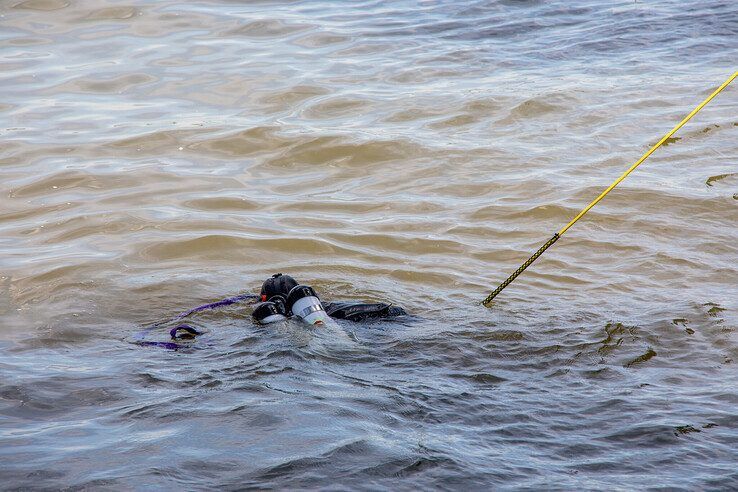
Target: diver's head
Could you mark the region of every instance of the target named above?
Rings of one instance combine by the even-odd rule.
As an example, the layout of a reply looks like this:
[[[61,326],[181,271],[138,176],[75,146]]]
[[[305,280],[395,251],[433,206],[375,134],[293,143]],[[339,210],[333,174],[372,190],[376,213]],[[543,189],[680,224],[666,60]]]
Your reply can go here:
[[[297,285],[290,290],[287,297],[286,304],[287,311],[298,317],[307,323],[313,325],[324,324],[328,317],[316,293],[311,287],[303,285]]]
[[[272,297],[276,295],[281,295],[286,299],[291,289],[298,285],[298,282],[290,276],[279,273],[275,274],[264,282],[261,289],[261,300],[262,302],[271,300]]]

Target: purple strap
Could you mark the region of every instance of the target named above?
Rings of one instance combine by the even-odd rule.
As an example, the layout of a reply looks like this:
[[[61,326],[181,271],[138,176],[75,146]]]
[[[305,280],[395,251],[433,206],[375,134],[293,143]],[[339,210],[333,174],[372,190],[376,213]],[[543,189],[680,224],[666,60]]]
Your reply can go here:
[[[182,345],[172,342],[167,342],[147,341],[137,341],[136,344],[143,346],[153,346],[175,351],[182,347]]]
[[[213,309],[224,306],[234,304],[247,299],[258,299],[260,296],[253,294],[243,294],[231,297],[215,302],[207,304],[194,308],[179,315],[172,319],[172,321],[184,318],[192,314],[206,310]]]
[[[154,346],[161,347],[166,349],[175,350],[183,346],[173,342],[166,342],[146,341],[145,338],[152,331],[165,325],[187,317],[196,313],[238,303],[247,300],[257,300],[260,296],[253,294],[242,294],[235,296],[226,298],[215,302],[202,305],[182,313],[172,318],[154,323],[138,333],[134,337],[137,344],[145,346]],[[192,338],[203,333],[186,324],[181,324],[170,330],[170,337],[175,340],[186,338]],[[190,335],[179,334],[182,331]]]

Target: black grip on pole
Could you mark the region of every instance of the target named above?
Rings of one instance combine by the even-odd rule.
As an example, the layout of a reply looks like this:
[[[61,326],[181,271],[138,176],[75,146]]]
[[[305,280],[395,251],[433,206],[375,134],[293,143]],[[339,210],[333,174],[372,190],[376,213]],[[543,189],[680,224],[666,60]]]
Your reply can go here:
[[[557,232],[526,261],[489,295],[482,303],[485,307],[490,307],[491,301],[529,266],[540,256],[545,252],[545,250],[555,243],[560,237],[559,233]]]

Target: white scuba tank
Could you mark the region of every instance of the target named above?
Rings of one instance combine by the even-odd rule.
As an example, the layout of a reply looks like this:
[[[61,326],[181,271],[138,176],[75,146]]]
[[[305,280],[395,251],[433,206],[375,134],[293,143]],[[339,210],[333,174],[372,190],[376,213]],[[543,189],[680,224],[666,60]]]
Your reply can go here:
[[[317,325],[324,324],[328,318],[328,316],[323,307],[316,293],[311,287],[303,285],[297,285],[291,289],[287,297],[286,307],[288,312],[291,311],[293,315],[298,317],[305,322],[311,325]]]

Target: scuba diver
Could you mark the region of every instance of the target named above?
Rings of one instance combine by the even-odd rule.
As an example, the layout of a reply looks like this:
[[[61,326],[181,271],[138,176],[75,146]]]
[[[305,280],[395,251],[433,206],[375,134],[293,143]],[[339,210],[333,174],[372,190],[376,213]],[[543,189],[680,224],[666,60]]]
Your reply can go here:
[[[264,325],[292,318],[298,319],[312,326],[323,326],[329,318],[347,320],[356,322],[373,319],[382,319],[402,316],[407,314],[403,308],[386,303],[334,302],[322,302],[312,287],[300,284],[291,276],[277,273],[263,282],[260,295],[243,294],[227,298],[191,309],[173,318],[153,324],[135,335],[135,343],[146,346],[155,346],[175,350],[181,348],[177,341],[192,339],[203,333],[187,323],[181,323],[172,328],[169,333],[173,342],[149,341],[145,339],[149,333],[168,324],[180,321],[196,313],[246,301],[257,302],[251,315],[257,323]]]
[[[328,317],[353,321],[401,316],[407,313],[400,307],[385,303],[332,302],[322,303],[313,287],[299,284],[292,276],[276,273],[262,284],[259,302],[251,314],[258,323],[265,324],[281,321],[293,316],[311,325],[323,325]]]

